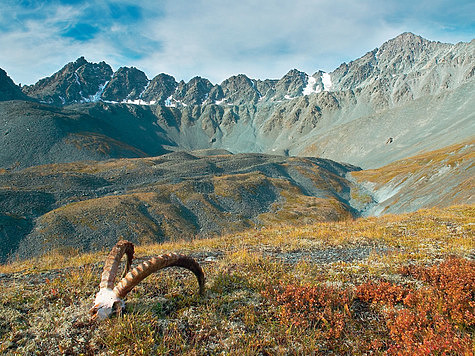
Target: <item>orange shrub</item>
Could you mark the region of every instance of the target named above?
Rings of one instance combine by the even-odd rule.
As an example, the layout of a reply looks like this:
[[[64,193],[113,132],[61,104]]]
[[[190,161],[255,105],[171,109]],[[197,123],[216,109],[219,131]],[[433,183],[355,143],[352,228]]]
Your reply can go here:
[[[403,301],[405,297],[409,294],[409,290],[400,286],[384,281],[377,283],[371,281],[360,285],[356,288],[355,297],[363,301],[371,303],[372,302],[385,304],[393,306],[397,303],[399,303]]]
[[[452,257],[439,264],[430,267],[412,266],[401,268],[401,274],[415,278],[429,284],[429,290],[423,290],[419,294],[436,293],[437,297],[434,296],[432,302],[438,301],[437,306],[440,312],[449,317],[456,323],[460,324],[460,326],[467,327],[475,326],[475,262],[460,258]],[[414,308],[415,303],[421,303],[420,297],[413,300],[408,300],[406,304]]]
[[[321,329],[324,337],[328,339],[340,337],[346,321],[351,317],[349,307],[351,302],[350,293],[346,290],[341,290],[325,286],[310,286],[282,285],[278,287],[268,287],[262,294],[270,300],[272,304],[279,307],[280,311],[277,316],[282,323],[291,326],[306,328],[312,327]]]
[[[417,279],[426,283],[424,287],[414,290],[387,282],[368,282],[357,287],[355,293],[356,298],[369,303],[382,304],[393,308],[383,312],[391,340],[387,353],[391,355],[473,355],[473,349],[470,332],[475,324],[474,308],[475,304],[475,263],[461,258],[449,258],[443,262],[430,267],[418,266],[408,266],[400,269],[400,274]]]
[[[322,285],[316,286],[281,285],[277,287],[269,287],[261,294],[275,306],[276,316],[282,324],[295,328],[312,328],[319,331],[316,335],[327,340],[326,349],[346,353],[364,354],[371,351],[391,355],[473,355],[474,346],[472,341],[475,323],[475,263],[461,258],[449,258],[443,262],[429,267],[419,266],[401,267],[400,274],[423,281],[425,286],[416,289],[384,281],[371,281],[357,286],[354,290],[333,288]],[[347,350],[339,346],[344,344],[354,345]],[[368,309],[359,313],[358,308]]]

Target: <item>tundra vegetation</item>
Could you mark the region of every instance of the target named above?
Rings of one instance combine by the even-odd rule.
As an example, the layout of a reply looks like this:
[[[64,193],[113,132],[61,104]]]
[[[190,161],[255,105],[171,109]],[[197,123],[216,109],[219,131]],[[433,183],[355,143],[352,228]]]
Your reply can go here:
[[[172,252],[190,255],[200,263],[206,276],[206,294],[200,297],[196,292],[197,283],[194,275],[185,269],[168,269],[149,276],[127,296],[125,313],[99,323],[90,321],[88,312],[98,288],[107,251],[93,253],[53,252],[45,256],[0,266],[0,354],[21,354],[147,355],[154,354],[310,354],[473,355],[475,351],[475,243],[473,232],[475,210],[473,206],[465,205],[438,209],[426,209],[411,213],[296,226],[283,224],[205,239],[138,246],[135,251],[135,264],[156,255]]]

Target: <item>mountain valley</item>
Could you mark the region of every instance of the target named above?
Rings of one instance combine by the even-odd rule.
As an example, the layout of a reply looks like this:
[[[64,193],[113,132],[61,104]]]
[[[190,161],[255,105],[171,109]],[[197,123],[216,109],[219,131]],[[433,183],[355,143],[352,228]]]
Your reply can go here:
[[[178,82],[171,75],[162,73],[150,79],[139,68],[122,67],[115,71],[105,62],[91,63],[82,57],[66,65],[56,73],[31,85],[19,87],[1,69],[0,74],[0,213],[1,261],[14,258],[25,258],[57,249],[87,251],[111,247],[120,236],[141,244],[210,236],[285,223],[298,225],[326,221],[338,221],[362,216],[415,211],[422,208],[445,207],[454,204],[473,204],[475,114],[475,42],[452,44],[430,41],[411,33],[404,33],[349,63],[344,63],[330,73],[318,71],[311,75],[292,69],[280,79],[252,79],[243,74],[233,76],[216,85],[201,76]]]

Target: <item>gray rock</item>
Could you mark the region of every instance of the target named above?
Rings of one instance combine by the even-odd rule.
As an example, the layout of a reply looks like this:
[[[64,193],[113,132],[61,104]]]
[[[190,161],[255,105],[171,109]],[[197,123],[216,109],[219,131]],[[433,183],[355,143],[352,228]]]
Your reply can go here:
[[[132,100],[141,99],[143,93],[149,82],[144,72],[139,70],[134,67],[129,68],[127,67],[120,67],[113,75],[111,79],[106,85],[100,99],[111,101],[121,102],[125,100]]]

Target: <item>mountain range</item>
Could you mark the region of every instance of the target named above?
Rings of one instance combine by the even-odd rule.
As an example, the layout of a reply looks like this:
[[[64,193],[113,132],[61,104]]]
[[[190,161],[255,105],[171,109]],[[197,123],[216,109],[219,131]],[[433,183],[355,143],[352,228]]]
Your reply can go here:
[[[60,246],[88,250],[111,246],[122,234],[135,241],[159,241],[261,226],[285,218],[299,223],[316,220],[337,220],[354,216],[407,211],[454,202],[473,203],[473,150],[475,130],[475,42],[451,44],[430,41],[411,33],[404,33],[349,63],[344,63],[329,74],[318,70],[312,75],[293,69],[279,79],[252,79],[243,74],[233,76],[216,85],[201,76],[178,82],[170,74],[161,73],[150,80],[143,71],[133,67],[122,67],[115,71],[106,62],[90,63],[83,57],[66,65],[53,75],[28,86],[19,87],[0,69],[0,193],[2,197],[0,215],[1,259],[14,254],[23,257]],[[120,224],[124,217],[131,223],[126,226]]]

